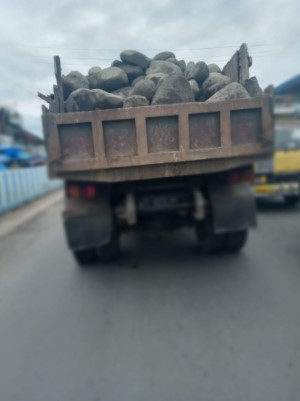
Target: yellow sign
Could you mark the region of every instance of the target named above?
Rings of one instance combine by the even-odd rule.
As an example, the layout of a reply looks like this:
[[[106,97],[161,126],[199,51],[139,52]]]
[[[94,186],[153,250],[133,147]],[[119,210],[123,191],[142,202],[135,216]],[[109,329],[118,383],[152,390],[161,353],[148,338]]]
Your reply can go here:
[[[274,173],[279,173],[300,172],[300,150],[287,150],[285,151],[276,151],[274,157]]]

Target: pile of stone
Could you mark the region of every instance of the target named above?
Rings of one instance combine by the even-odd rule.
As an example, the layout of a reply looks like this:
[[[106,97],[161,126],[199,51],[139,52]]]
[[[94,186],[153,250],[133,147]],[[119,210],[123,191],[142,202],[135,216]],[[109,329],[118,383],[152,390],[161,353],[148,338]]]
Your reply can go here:
[[[197,102],[215,102],[230,99],[241,99],[262,96],[263,92],[260,88],[255,77],[249,79],[242,85],[237,82],[232,82],[216,64],[207,64],[203,61],[187,63],[183,60],[177,60],[174,53],[167,51],[159,53],[152,59],[137,51],[125,50],[120,55],[120,60],[115,60],[110,67],[103,69],[97,66],[90,68],[87,77],[76,70],[62,77],[63,92],[66,112],[87,111],[101,109],[123,108],[167,104]]]

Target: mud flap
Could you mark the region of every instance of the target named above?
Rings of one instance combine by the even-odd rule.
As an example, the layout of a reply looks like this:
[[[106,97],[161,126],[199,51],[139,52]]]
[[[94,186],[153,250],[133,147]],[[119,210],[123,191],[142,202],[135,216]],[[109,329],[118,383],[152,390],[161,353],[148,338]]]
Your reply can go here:
[[[111,238],[113,230],[113,221],[111,209],[109,203],[106,201],[97,201],[97,203],[93,204],[89,201],[80,201],[67,202],[67,209],[63,214],[63,221],[68,244],[72,250],[79,250],[95,248],[108,244]]]
[[[243,182],[241,183],[233,184],[229,185],[227,184],[212,186],[209,189],[209,196],[212,209],[213,221],[213,226],[214,232],[218,234],[243,230],[247,229],[247,228],[256,226],[256,207],[252,187],[247,183]]]

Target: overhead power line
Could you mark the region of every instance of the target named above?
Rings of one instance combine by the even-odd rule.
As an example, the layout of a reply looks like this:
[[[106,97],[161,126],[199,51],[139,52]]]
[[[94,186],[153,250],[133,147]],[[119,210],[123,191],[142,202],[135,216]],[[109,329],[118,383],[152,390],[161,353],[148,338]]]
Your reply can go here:
[[[62,59],[62,67],[65,66],[90,66],[93,64],[91,63],[76,63],[78,62],[70,63],[64,63]],[[51,62],[42,61],[28,60],[24,60],[24,62],[30,62],[28,63],[38,64],[53,65],[53,63]],[[225,63],[229,61],[230,59],[226,58],[228,59],[216,60],[209,60],[213,62],[214,61],[218,63]],[[255,58],[253,59],[259,58],[271,56],[275,56],[277,54],[273,54],[271,55],[258,55],[252,58]],[[107,61],[112,61],[113,59],[109,60]],[[210,58],[208,57],[207,57],[208,59]]]
[[[116,51],[118,52],[124,50],[119,48],[88,48],[86,47],[82,48],[78,47],[60,46],[35,46],[23,44],[15,44],[15,47],[23,48],[40,49],[63,50],[67,50],[92,51],[90,50],[97,51]],[[174,47],[169,50],[176,51],[192,51],[205,50],[220,49],[235,48],[239,48],[241,44],[234,44],[236,45],[214,46],[209,46],[190,48],[182,47],[184,48],[178,48]],[[262,44],[248,44],[248,47],[273,47],[285,45],[288,45],[288,43],[268,43]],[[165,48],[139,48],[140,51],[165,51]],[[10,49],[13,46],[9,45]]]
[[[112,61],[116,59],[114,58],[108,58],[88,57],[66,57],[62,56],[61,58],[66,60],[82,60],[103,61]],[[212,58],[210,57],[217,58],[232,57],[232,54],[228,55],[193,55],[188,57],[192,57],[195,59],[199,59],[203,57],[205,57]],[[34,58],[49,59],[54,57],[52,56],[45,56],[26,54],[20,54],[22,55],[17,55],[12,57],[24,58],[27,57]],[[264,53],[252,53],[251,56],[255,57],[262,56],[266,56],[274,54],[277,54],[278,52],[267,53],[263,52]]]

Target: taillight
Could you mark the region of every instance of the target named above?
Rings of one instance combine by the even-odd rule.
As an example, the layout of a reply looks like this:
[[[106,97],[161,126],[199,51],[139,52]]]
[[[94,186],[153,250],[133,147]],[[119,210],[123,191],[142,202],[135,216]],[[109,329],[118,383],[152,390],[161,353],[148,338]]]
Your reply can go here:
[[[80,194],[80,187],[77,185],[68,185],[67,188],[67,196],[73,199],[79,199],[81,197]]]
[[[254,173],[252,168],[246,168],[248,169],[238,170],[234,170],[229,172],[227,176],[228,182],[232,184],[244,181],[245,182],[249,182],[251,185],[254,181]]]
[[[95,198],[97,194],[97,190],[96,186],[91,184],[87,185],[69,184],[67,184],[66,192],[68,197],[74,199],[91,199]]]
[[[248,168],[250,169],[244,170],[243,177],[245,182],[246,181],[250,183],[251,184],[255,183],[254,182],[254,179],[255,177],[253,168]]]
[[[84,198],[89,199],[90,199],[95,197],[97,193],[96,188],[94,185],[89,185],[82,188],[83,196]]]
[[[232,184],[236,183],[240,181],[240,175],[238,171],[231,171],[230,173],[229,171],[227,178],[228,178],[228,182]]]

